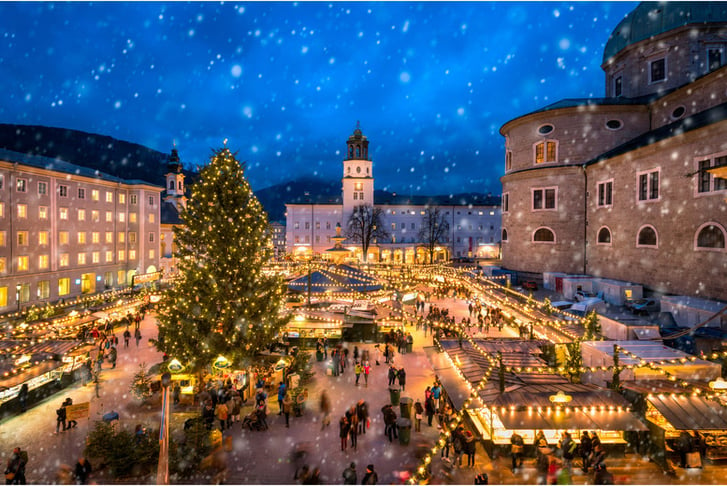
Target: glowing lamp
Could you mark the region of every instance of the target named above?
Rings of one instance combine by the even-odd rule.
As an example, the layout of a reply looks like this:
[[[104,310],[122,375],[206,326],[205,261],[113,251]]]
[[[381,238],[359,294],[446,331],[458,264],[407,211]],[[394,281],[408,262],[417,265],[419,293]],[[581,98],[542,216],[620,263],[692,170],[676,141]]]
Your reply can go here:
[[[727,390],[727,381],[720,377],[719,376],[716,380],[709,382],[709,387],[714,390],[717,390],[722,391]]]
[[[568,403],[572,400],[572,396],[568,395],[566,395],[563,391],[559,391],[554,395],[549,396],[549,400],[553,403],[559,404]]]
[[[213,364],[213,367],[219,369],[225,369],[229,367],[231,363],[230,362],[227,358],[221,355],[216,358],[216,359]]]

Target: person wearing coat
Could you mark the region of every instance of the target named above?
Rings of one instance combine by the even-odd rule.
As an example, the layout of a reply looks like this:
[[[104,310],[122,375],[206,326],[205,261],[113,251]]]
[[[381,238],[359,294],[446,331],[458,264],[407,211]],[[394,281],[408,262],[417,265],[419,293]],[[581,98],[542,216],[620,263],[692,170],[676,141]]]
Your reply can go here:
[[[339,437],[341,441],[341,450],[346,452],[348,441],[348,437],[350,428],[350,424],[344,414],[339,421]]]
[[[400,386],[403,391],[405,391],[406,375],[406,373],[403,367],[398,370],[398,371],[397,375],[399,383]]]
[[[424,412],[424,408],[421,403],[419,399],[418,398],[414,406],[415,412],[415,431],[420,433],[421,429],[421,420],[423,416]]]
[[[282,409],[285,416],[286,428],[290,427],[289,426],[289,416],[292,411],[293,407],[293,400],[290,394],[290,392],[286,392],[282,402]]]
[[[430,395],[425,401],[425,410],[427,417],[428,426],[432,427],[432,421],[435,414],[435,403],[433,397]]]

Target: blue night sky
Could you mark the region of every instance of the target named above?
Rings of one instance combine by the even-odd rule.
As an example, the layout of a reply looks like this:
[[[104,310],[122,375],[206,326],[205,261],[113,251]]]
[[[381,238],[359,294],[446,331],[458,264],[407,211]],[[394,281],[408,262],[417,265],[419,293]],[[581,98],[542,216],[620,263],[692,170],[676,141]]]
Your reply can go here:
[[[252,188],[262,188],[305,175],[340,179],[346,140],[359,121],[369,141],[377,188],[407,193],[432,194],[467,191],[501,193],[499,178],[504,173],[504,140],[497,130],[507,121],[564,98],[604,96],[604,75],[600,67],[605,42],[617,24],[637,2],[556,2],[294,3],[0,3],[0,122],[54,126],[107,135],[168,153],[175,142],[186,165],[191,167],[208,161],[211,149],[221,147],[224,139],[247,165]]]

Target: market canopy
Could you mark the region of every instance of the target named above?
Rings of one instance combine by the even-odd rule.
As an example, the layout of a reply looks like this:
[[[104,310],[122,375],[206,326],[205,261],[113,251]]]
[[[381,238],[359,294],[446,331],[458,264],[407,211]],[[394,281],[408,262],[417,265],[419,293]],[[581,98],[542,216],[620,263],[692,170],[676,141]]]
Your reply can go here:
[[[648,428],[630,412],[624,410],[618,411],[540,411],[513,411],[507,410],[497,414],[504,427],[511,430],[575,430],[632,431],[644,431]]]
[[[342,293],[345,292],[368,292],[380,290],[381,286],[374,278],[355,268],[345,265],[336,265],[326,269],[321,269],[315,270],[296,279],[288,283],[288,289],[292,291],[299,292],[323,293],[328,292]]]
[[[727,430],[727,409],[717,402],[699,396],[683,395],[667,395],[660,394],[647,396],[648,403],[654,407],[675,430]]]

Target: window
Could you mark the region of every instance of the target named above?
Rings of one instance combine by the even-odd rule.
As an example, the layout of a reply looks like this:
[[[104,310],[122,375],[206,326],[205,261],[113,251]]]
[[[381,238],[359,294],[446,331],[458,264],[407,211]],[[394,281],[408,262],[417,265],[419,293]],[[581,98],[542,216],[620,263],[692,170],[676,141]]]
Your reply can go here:
[[[6,245],[6,231],[0,231],[0,247],[5,247]]]
[[[359,200],[363,201],[364,199],[364,194],[363,192],[359,192]]]
[[[50,296],[50,281],[46,280],[42,280],[38,282],[37,292],[40,299],[48,299]]]
[[[605,124],[607,129],[615,131],[620,129],[623,127],[623,123],[620,120],[616,119],[610,119]]]
[[[129,243],[136,243],[136,232],[129,232]]]
[[[330,230],[331,228],[331,223],[332,222],[328,221],[326,223],[326,230]]]
[[[151,244],[152,243],[155,241],[155,233],[151,232],[148,235],[148,240]]]
[[[129,216],[130,216],[129,219],[130,223],[136,223],[137,221],[137,214],[135,213],[130,213]]]
[[[4,210],[5,204],[4,202],[0,202],[0,217],[4,217]]]
[[[506,152],[506,168],[505,166],[506,171],[508,171],[512,169],[512,151],[508,150]]]
[[[59,244],[64,245],[69,243],[69,232],[67,231],[60,231],[59,234]]]
[[[719,178],[712,175],[708,170],[713,167],[727,165],[727,155],[701,160],[697,162],[699,176],[697,189],[698,193],[706,193],[727,190],[727,179]]]
[[[78,199],[85,199],[86,192],[85,188],[78,188]]]
[[[358,182],[354,184],[354,190],[357,191],[362,191],[363,189],[363,183]]]
[[[100,233],[98,232],[92,232],[92,243],[96,244],[100,243]]]
[[[148,216],[149,223],[154,223],[155,221],[155,215],[152,213],[151,212]]]
[[[696,240],[696,248],[704,250],[725,250],[725,230],[719,225],[715,223],[709,223],[704,225],[697,231]]]
[[[86,214],[85,209],[78,209],[78,221],[85,221],[86,217],[85,219]]]
[[[60,197],[67,197],[68,195],[68,186],[64,185],[59,185],[58,189],[58,193]]]
[[[85,265],[86,263],[86,254],[84,253],[78,253],[77,258],[79,266],[80,265]]]
[[[622,95],[623,83],[623,79],[621,75],[619,75],[614,78],[614,97],[618,97]]]
[[[131,249],[130,251],[129,249],[129,260],[136,260],[136,250]]]
[[[92,257],[92,264],[93,262],[95,264],[100,263],[100,252],[96,251],[95,251],[91,253]]]
[[[554,126],[551,124],[544,124],[538,128],[538,133],[542,135],[546,135],[550,133],[554,130]]]
[[[503,228],[502,231],[502,232],[501,240],[504,242],[508,241],[508,234],[507,229]]]
[[[28,232],[26,231],[18,231],[17,234],[17,242],[18,246],[26,246],[29,244],[28,237]]]
[[[548,140],[535,144],[535,163],[537,164],[553,162],[557,162],[557,142],[552,140]]]
[[[353,194],[353,198],[354,200],[358,200],[358,192],[354,192]]]
[[[26,192],[27,184],[27,180],[25,179],[17,179],[16,182],[16,191],[19,192]]]
[[[638,200],[641,201],[659,200],[659,170],[655,170],[653,171],[645,172],[637,174],[638,180]]]
[[[94,189],[94,190],[91,191],[91,199],[94,201],[99,201],[99,191]]]
[[[122,223],[125,222],[125,213],[123,212],[119,212],[118,215],[118,221]]]
[[[113,194],[113,192],[107,191],[105,195],[105,201],[108,203],[113,203],[114,199]]]
[[[41,246],[48,245],[49,239],[49,232],[47,231],[39,231],[38,236],[38,242],[39,246]]]
[[[7,261],[5,257],[0,257],[0,273],[7,273]]]
[[[533,210],[553,210],[557,209],[556,199],[557,193],[557,188],[539,188],[532,191]]]
[[[294,225],[294,229],[297,229],[295,230],[299,229],[300,224],[299,222],[295,222]]]
[[[125,259],[125,251],[123,250],[118,250],[118,261],[124,261]]]
[[[70,292],[70,278],[62,278],[58,280],[58,295],[61,296],[68,295]]]
[[[637,247],[658,247],[658,239],[656,231],[652,226],[646,225],[641,228],[638,233],[637,242]]]
[[[44,270],[48,268],[49,266],[49,255],[39,255],[38,260],[38,267],[39,269]]]
[[[611,243],[611,234],[610,230],[606,227],[602,227],[599,231],[597,237],[597,244],[610,245]]]
[[[125,204],[126,202],[126,195],[122,193],[118,195],[118,200],[119,204]]]
[[[118,235],[118,242],[120,243],[124,243],[125,241],[125,233],[123,232],[119,232]]]
[[[391,228],[392,230],[396,230],[396,223],[391,223]]]
[[[597,207],[608,207],[612,206],[612,198],[613,180],[598,183],[598,200]]]
[[[4,189],[4,175],[0,174],[0,190]]]
[[[19,256],[17,262],[17,270],[20,271],[28,271],[29,269],[29,257],[27,256]]]
[[[124,285],[126,282],[126,275],[125,271],[121,270],[117,272],[117,281],[119,285]]]
[[[86,232],[82,231],[79,231],[77,235],[78,243],[81,244],[85,244],[86,242]]]
[[[318,221],[316,221],[315,225],[315,229],[318,230],[320,230],[320,222]]]
[[[68,220],[68,208],[60,208],[59,211],[59,219],[62,220]]]
[[[108,222],[113,222],[113,212],[111,211],[106,211],[105,214],[105,221]]]
[[[708,71],[713,71],[717,69],[723,65],[724,61],[724,46],[707,46],[707,51]]]
[[[105,243],[113,243],[113,232],[105,232]]]
[[[681,118],[685,115],[687,109],[683,106],[678,106],[672,111],[671,115],[671,119],[673,120],[677,120]]]
[[[18,218],[23,219],[27,218],[27,205],[25,204],[18,204],[17,208]]]
[[[148,252],[148,258],[150,259],[154,259],[155,257],[155,251],[154,249],[150,249]]]
[[[649,82],[652,83],[660,82],[666,80],[666,62],[665,58],[661,58],[650,62],[649,70],[650,76]]]
[[[45,220],[48,219],[48,207],[46,206],[39,206],[39,219]]]
[[[412,222],[410,225],[410,229],[414,230],[415,228],[415,223]]]
[[[502,212],[505,213],[509,212],[509,193],[503,193],[502,196]]]
[[[67,253],[62,253],[61,255],[60,253],[59,266],[61,267],[65,267],[69,266],[69,254]]]
[[[99,222],[100,218],[99,217],[99,211],[97,210],[92,210],[91,213],[91,218],[92,222]]]
[[[105,259],[106,263],[113,262],[113,252],[111,251],[106,251],[105,254]]]
[[[47,183],[45,182],[38,182],[38,194],[41,195],[46,195],[47,193]]]
[[[543,227],[536,230],[533,234],[533,242],[554,243],[555,241],[555,235],[553,231],[548,228]]]
[[[309,230],[310,228],[310,222],[306,221],[304,225],[305,229],[305,230]]]
[[[150,206],[154,206],[155,200],[156,199],[152,196],[149,196],[148,198],[148,202]]]
[[[132,194],[129,196],[130,200],[130,204],[136,205],[137,203],[137,196],[136,194]]]

